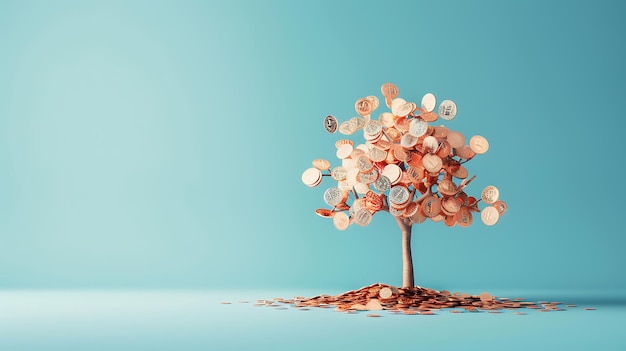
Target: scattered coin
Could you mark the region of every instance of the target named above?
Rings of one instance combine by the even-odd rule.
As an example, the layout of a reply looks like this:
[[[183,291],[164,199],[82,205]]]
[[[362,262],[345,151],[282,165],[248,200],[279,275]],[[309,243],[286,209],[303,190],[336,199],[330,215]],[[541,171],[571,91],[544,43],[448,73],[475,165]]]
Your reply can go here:
[[[592,310],[596,310],[596,308],[586,307],[584,308],[583,309],[583,310],[587,310],[591,311]]]
[[[438,113],[441,118],[445,120],[452,120],[456,115],[457,111],[457,107],[454,101],[450,100],[445,100],[441,102],[441,103],[438,110]]]
[[[336,132],[338,128],[338,123],[337,119],[334,116],[330,115],[325,117],[324,122],[324,127],[327,132],[332,134]]]
[[[381,317],[381,315],[379,314],[367,314],[367,317],[375,317],[373,318]]]
[[[229,304],[230,304],[232,303],[227,301],[223,301],[219,303],[222,304],[226,304],[224,305]]]

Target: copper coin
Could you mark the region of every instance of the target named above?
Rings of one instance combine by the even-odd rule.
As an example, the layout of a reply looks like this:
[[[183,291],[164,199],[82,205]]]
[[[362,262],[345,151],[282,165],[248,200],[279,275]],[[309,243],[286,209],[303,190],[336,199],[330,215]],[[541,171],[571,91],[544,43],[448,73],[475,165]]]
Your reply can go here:
[[[455,154],[461,158],[469,160],[475,156],[475,154],[468,145],[465,145],[459,148],[455,148]]]
[[[452,227],[456,225],[456,220],[454,216],[455,215],[447,215],[444,219],[444,224],[448,227]]]
[[[473,217],[471,212],[467,206],[461,206],[460,210],[455,214],[455,218],[457,222],[457,224],[461,227],[466,227],[470,226],[473,222]]]
[[[484,208],[481,212],[481,218],[483,222],[484,223],[489,226],[493,226],[494,225],[498,222],[499,218],[499,214],[496,208],[492,206],[489,206]]]
[[[436,155],[443,159],[451,155],[452,151],[452,148],[449,143],[445,140],[439,144],[439,148],[436,152]]]
[[[355,104],[355,109],[358,114],[362,116],[366,116],[370,115],[373,109],[372,103],[369,99],[365,98],[360,98],[362,99],[357,100]]]
[[[455,177],[460,179],[464,179],[467,178],[468,174],[468,172],[466,168],[463,166],[461,165],[451,174]]]
[[[436,113],[432,112],[422,112],[419,116],[427,122],[434,122],[438,119],[438,115]]]
[[[451,147],[455,148],[455,149],[463,147],[465,143],[465,137],[462,133],[455,131],[450,131],[447,136],[447,140]]]
[[[336,148],[338,148],[342,145],[346,144],[350,144],[350,145],[354,146],[354,142],[352,140],[344,139],[339,139],[335,144]]]
[[[384,83],[381,88],[381,91],[384,97],[391,98],[391,99],[396,98],[399,94],[399,90],[397,86],[395,84],[391,83]]]
[[[334,216],[335,212],[332,211],[327,209],[316,209],[315,212],[318,215],[325,218],[330,218]]]
[[[312,165],[316,168],[320,170],[329,170],[331,165],[330,166],[330,162],[324,159],[317,159],[312,161]]]
[[[457,191],[457,187],[455,183],[450,180],[444,179],[439,182],[438,186],[438,190],[441,194],[446,195],[455,195]]]
[[[453,214],[457,213],[461,208],[461,204],[459,200],[453,197],[444,197],[441,201],[442,208],[446,210],[448,213]]]
[[[380,103],[378,98],[376,96],[372,95],[366,97],[370,102],[372,107],[372,111],[376,110],[379,106]]]
[[[506,212],[508,208],[508,206],[505,201],[500,200],[493,202],[493,206],[498,210],[499,216],[503,216]]]
[[[423,156],[422,162],[423,166],[427,171],[432,172],[439,172],[441,169],[443,164],[441,158],[433,154],[427,154]]]
[[[394,153],[394,157],[398,160],[404,162],[408,161],[410,156],[410,153],[403,147],[399,145],[395,144],[394,146],[395,146],[392,151]]]
[[[440,213],[441,209],[441,204],[439,198],[433,195],[427,197],[421,202],[420,209],[425,216],[432,218],[436,216]]]
[[[487,152],[489,148],[489,144],[487,140],[483,137],[479,135],[476,135],[471,138],[470,139],[469,145],[473,152],[477,154],[483,154]]]
[[[402,132],[406,132],[408,131],[410,126],[410,122],[405,116],[401,116],[396,119],[394,123],[394,127],[399,131]]]
[[[449,134],[449,129],[444,126],[435,126],[434,128],[433,126],[433,131],[432,135],[438,139],[443,139],[447,138],[448,132]]]

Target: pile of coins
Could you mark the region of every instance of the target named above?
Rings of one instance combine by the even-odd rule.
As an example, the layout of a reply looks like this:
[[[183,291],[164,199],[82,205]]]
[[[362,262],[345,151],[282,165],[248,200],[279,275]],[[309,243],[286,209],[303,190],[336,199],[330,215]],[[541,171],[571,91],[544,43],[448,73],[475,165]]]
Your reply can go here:
[[[351,139],[341,139],[336,142],[336,156],[341,160],[341,164],[333,168],[328,160],[317,159],[312,162],[313,167],[303,171],[302,182],[309,187],[317,187],[326,175],[337,182],[337,186],[326,189],[323,199],[330,208],[321,208],[314,211],[320,216],[333,219],[336,229],[344,230],[354,223],[360,226],[367,226],[376,212],[385,211],[410,223],[422,223],[428,219],[437,222],[442,222],[449,227],[455,226],[466,227],[473,223],[473,213],[481,212],[481,220],[488,226],[494,225],[507,210],[507,204],[499,198],[499,190],[491,184],[483,190],[479,199],[468,195],[464,190],[476,176],[470,177],[464,164],[477,155],[486,153],[490,147],[487,139],[479,135],[472,136],[466,144],[466,137],[460,132],[451,130],[442,125],[436,126],[430,125],[440,118],[449,121],[457,116],[457,104],[451,100],[443,100],[435,113],[436,97],[431,93],[424,94],[420,105],[400,98],[398,87],[391,83],[386,83],[380,88],[390,111],[381,113],[377,119],[372,119],[372,114],[379,106],[379,99],[375,96],[368,96],[357,100],[354,107],[358,115],[341,123],[333,116],[324,117],[324,127],[328,133],[339,133],[349,136],[361,131],[365,141],[357,146]],[[481,211],[478,207],[480,200],[487,205]]]
[[[561,307],[561,302],[540,301],[536,302],[527,301],[523,298],[512,299],[493,296],[486,292],[476,295],[465,293],[434,290],[417,286],[409,288],[398,288],[385,284],[378,283],[358,289],[334,296],[328,295],[320,295],[308,298],[297,296],[291,299],[275,298],[268,300],[258,300],[255,306],[274,307],[278,309],[286,309],[286,305],[301,310],[308,310],[312,307],[321,308],[333,308],[338,312],[355,313],[359,311],[386,311],[396,314],[415,314],[428,315],[446,309],[453,313],[488,311],[490,313],[500,313],[506,310],[535,309],[541,312],[562,311],[567,310]],[[577,305],[567,305],[568,308],[575,308]],[[585,308],[585,310],[594,310],[594,308]],[[518,314],[527,314],[523,312],[514,312]],[[381,316],[377,314],[368,316]]]

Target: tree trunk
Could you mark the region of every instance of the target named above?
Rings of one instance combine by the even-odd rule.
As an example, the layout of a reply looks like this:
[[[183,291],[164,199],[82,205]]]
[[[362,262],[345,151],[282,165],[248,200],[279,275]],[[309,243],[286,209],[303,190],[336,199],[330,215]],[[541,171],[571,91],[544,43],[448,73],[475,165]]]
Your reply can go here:
[[[402,248],[403,270],[403,280],[402,287],[405,288],[414,287],[414,274],[412,257],[411,248],[411,244],[412,224],[410,224],[409,220],[399,217],[395,217],[397,221],[401,231],[402,235]]]

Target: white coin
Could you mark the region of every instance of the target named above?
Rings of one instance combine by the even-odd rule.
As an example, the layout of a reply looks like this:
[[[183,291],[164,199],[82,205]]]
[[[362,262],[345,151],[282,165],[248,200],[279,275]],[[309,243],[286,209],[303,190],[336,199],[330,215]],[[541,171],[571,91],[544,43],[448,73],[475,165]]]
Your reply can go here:
[[[439,106],[438,113],[441,118],[445,120],[451,120],[456,116],[457,112],[457,107],[454,101],[450,100],[443,100]]]
[[[499,214],[498,210],[494,207],[493,206],[489,206],[484,208],[481,212],[481,219],[486,225],[491,226],[497,223],[499,219]]]
[[[306,170],[305,170],[302,175],[302,180],[304,184],[310,187],[313,187],[319,184],[320,179],[322,176],[322,174],[320,170],[316,168],[310,168]]]
[[[348,228],[350,224],[350,220],[345,212],[336,212],[334,216],[333,217],[333,223],[335,227],[339,230],[344,230]]]
[[[346,179],[347,174],[347,170],[345,167],[341,166],[337,166],[331,170],[331,176],[334,180],[341,181]]]
[[[388,112],[383,112],[379,117],[379,121],[383,126],[387,128],[395,126],[394,125],[394,117],[392,113]]]
[[[394,164],[389,164],[385,166],[383,170],[382,175],[387,177],[390,181],[392,186],[393,185],[398,182],[401,177],[402,173],[402,171],[399,166],[398,166]]]
[[[482,200],[486,203],[488,204],[492,204],[496,202],[498,200],[499,196],[499,189],[492,185],[488,185],[490,186],[485,187],[481,195]]]
[[[432,136],[427,136],[423,141],[423,146],[424,152],[433,153],[437,151],[439,144],[436,138]]]
[[[358,194],[363,194],[363,195],[370,191],[370,189],[368,185],[364,183],[360,182],[357,182],[354,186],[355,189]]]
[[[414,147],[417,143],[419,139],[419,137],[407,133],[403,135],[402,135],[400,143],[402,147],[409,149]]]
[[[344,159],[350,156],[353,150],[353,146],[349,144],[343,144],[338,148],[336,152],[336,156],[340,159]]]
[[[405,104],[406,104],[406,100],[405,100],[401,98],[394,98],[391,103],[391,109],[393,114],[394,109],[396,109]]]
[[[410,121],[409,125],[409,129],[408,133],[414,136],[419,137],[425,134],[428,128],[428,122],[427,122],[421,118],[417,117],[419,118],[414,118]]]
[[[428,112],[432,112],[434,109],[436,105],[436,99],[433,93],[428,93],[423,96],[421,103],[422,109],[423,109]]]

